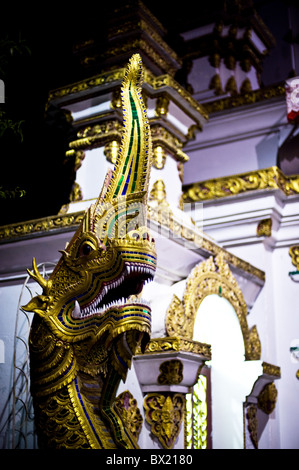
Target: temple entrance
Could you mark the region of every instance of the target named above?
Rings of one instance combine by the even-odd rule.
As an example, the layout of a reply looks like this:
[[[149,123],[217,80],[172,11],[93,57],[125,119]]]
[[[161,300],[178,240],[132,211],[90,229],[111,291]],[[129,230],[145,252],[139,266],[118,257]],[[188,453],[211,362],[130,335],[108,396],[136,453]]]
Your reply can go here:
[[[244,431],[243,404],[261,370],[261,361],[245,361],[245,351],[243,337],[238,318],[234,309],[228,300],[216,294],[212,294],[204,298],[198,309],[195,321],[193,340],[210,344],[212,348],[212,360],[207,363],[211,369],[211,403],[206,413],[211,413],[212,419],[211,446],[216,449],[244,449]]]

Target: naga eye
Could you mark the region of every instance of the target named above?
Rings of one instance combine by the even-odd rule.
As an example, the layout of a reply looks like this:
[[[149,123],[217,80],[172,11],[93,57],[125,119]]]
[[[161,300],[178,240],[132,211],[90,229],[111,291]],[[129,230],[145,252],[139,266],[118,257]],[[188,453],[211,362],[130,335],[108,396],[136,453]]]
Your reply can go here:
[[[79,255],[82,256],[86,256],[90,254],[94,249],[89,242],[85,242],[81,245]]]

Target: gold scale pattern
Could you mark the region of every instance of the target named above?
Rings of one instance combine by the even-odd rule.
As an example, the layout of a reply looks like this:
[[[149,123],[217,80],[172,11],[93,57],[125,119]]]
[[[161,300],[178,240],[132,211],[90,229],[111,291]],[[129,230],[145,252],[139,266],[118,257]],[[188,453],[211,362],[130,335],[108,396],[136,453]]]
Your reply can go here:
[[[152,156],[150,130],[141,93],[143,68],[140,56],[136,53],[130,60],[122,85],[123,128],[122,141],[113,171],[108,172],[98,199],[82,216],[81,223],[67,247],[61,251],[62,255],[49,279],[45,280],[38,271],[35,259],[30,276],[42,287],[42,294],[33,297],[23,309],[35,313],[29,339],[31,379],[31,392],[33,397],[36,427],[39,446],[45,448],[138,448],[136,433],[131,430],[115,398],[120,380],[125,378],[137,346],[144,348],[149,339],[151,327],[151,312],[146,300],[129,295],[138,293],[144,282],[153,279],[156,267],[155,243],[148,233],[145,219],[149,174]]]

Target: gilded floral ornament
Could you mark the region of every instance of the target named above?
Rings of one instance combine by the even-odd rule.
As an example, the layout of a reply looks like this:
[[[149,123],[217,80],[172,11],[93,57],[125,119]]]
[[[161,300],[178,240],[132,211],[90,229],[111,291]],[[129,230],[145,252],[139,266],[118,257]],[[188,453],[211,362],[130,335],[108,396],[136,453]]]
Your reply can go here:
[[[249,405],[246,409],[246,414],[248,430],[250,435],[250,437],[255,449],[259,448],[258,447],[258,424],[257,413],[257,409],[256,405],[251,404],[253,405]]]
[[[200,182],[189,185],[185,185],[183,189],[183,202],[193,202],[221,198],[231,196],[255,190],[260,190],[279,189],[287,196],[295,194],[299,194],[299,175],[288,176],[284,175],[278,167],[274,166],[273,167],[239,175],[234,175]]]
[[[184,413],[184,396],[178,393],[172,394],[168,394],[150,393],[145,397],[144,406],[146,413],[146,422],[150,425],[152,434],[157,437],[159,441],[165,449],[171,449],[179,435]]]
[[[158,179],[158,180],[154,182],[151,190],[149,196],[149,203],[150,201],[152,207],[156,207],[163,208],[170,211],[170,209],[169,205],[167,201],[167,195],[164,181],[162,179]]]
[[[278,393],[276,388],[273,382],[268,384],[267,384],[260,393],[258,397],[258,407],[268,415],[272,413],[275,407],[277,399]]]
[[[249,330],[247,322],[247,307],[243,297],[242,292],[222,254],[221,253],[214,258],[211,257],[205,261],[198,264],[191,272],[187,280],[186,286],[182,301],[175,294],[166,314],[166,328],[169,336],[177,336],[192,340],[194,324],[198,309],[203,299],[207,296],[213,294],[220,294],[230,302],[234,308],[239,321],[243,337],[245,349],[245,356],[247,360],[260,359],[261,350],[261,346],[256,327],[254,326]]]
[[[182,382],[183,378],[183,363],[179,360],[169,360],[171,361],[166,361],[161,364],[160,369],[160,374],[158,377],[158,383],[163,385],[168,384],[179,384]]]
[[[290,246],[289,253],[290,254],[292,261],[293,265],[296,266],[296,269],[299,270],[299,245],[295,245],[291,247]]]
[[[188,352],[204,356],[209,360],[211,359],[211,346],[205,343],[201,343],[196,341],[189,340],[185,338],[175,337],[163,337],[161,338],[154,338],[150,340],[145,349],[143,354],[153,354],[167,352],[176,352],[180,351],[184,352]],[[141,353],[140,347],[137,351],[137,355]]]
[[[115,401],[115,407],[117,412],[121,417],[126,426],[137,441],[142,428],[143,420],[142,416],[139,409],[137,405],[137,401],[129,391],[125,391],[118,396]]]
[[[270,218],[266,219],[264,219],[259,222],[257,228],[257,236],[262,237],[262,236],[269,237],[271,236],[272,232],[272,219]]]

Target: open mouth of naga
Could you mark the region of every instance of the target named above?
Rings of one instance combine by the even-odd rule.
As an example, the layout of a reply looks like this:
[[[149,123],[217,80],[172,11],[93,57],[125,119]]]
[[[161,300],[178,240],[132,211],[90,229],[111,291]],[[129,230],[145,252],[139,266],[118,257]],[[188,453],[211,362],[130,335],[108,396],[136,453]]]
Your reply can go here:
[[[134,305],[143,306],[150,310],[149,302],[143,298],[139,297],[132,298],[132,296],[138,296],[142,291],[144,284],[153,280],[155,272],[155,268],[148,265],[137,263],[125,263],[125,267],[119,276],[110,281],[105,282],[97,296],[85,306],[80,306],[80,305],[77,299],[75,302],[74,308],[71,315],[75,319],[82,319],[89,318],[93,316],[101,316],[110,310],[115,308],[118,309],[130,305]]]

